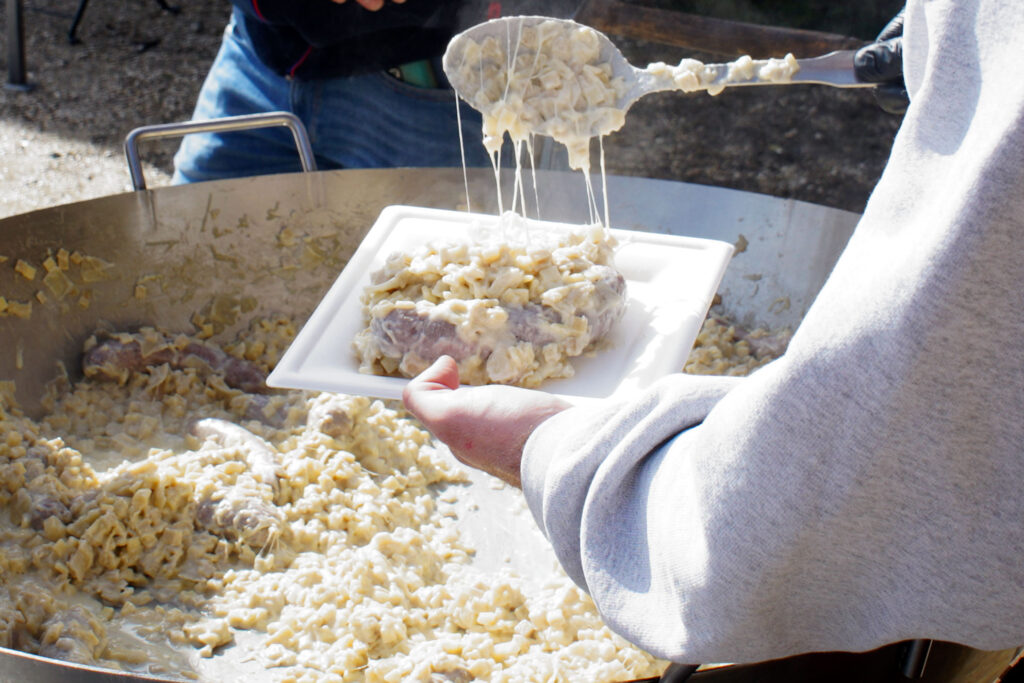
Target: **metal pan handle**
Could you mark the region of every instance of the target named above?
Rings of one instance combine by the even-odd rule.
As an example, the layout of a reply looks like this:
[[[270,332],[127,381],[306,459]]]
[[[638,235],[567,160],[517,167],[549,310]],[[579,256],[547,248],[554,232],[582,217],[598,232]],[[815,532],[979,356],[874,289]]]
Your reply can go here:
[[[316,171],[316,162],[305,126],[294,114],[281,111],[266,113],[228,117],[216,119],[144,126],[133,130],[125,137],[124,150],[134,190],[146,190],[146,184],[138,151],[138,142],[143,140],[179,137],[194,133],[222,132],[278,126],[285,126],[291,130],[304,172]]]

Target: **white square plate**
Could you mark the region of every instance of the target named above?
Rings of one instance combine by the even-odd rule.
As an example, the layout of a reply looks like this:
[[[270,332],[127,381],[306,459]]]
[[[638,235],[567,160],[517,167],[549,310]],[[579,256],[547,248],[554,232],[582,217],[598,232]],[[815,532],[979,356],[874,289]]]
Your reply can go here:
[[[541,388],[575,403],[636,392],[660,377],[682,369],[733,251],[732,245],[721,241],[624,230],[611,230],[618,242],[614,263],[626,280],[628,301],[625,314],[609,338],[608,347],[591,356],[571,359],[576,371],[574,378],[547,381]],[[344,269],[298,335],[266,382],[272,387],[315,390],[392,399],[399,398],[408,379],[362,374],[351,342],[364,326],[360,297],[373,272],[381,268],[389,254],[432,242],[465,240],[482,229],[494,229],[498,216],[404,206],[392,206],[385,208]],[[581,226],[529,220],[530,230],[575,230]]]

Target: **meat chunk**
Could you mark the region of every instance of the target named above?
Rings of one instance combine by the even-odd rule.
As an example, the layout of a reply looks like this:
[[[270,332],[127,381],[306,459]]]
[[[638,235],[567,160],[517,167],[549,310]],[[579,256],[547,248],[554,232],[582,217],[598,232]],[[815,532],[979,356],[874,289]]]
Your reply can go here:
[[[132,373],[140,372],[149,367],[167,364],[173,369],[194,368],[211,373],[221,373],[227,386],[249,393],[261,393],[266,391],[266,373],[256,365],[245,360],[231,356],[215,346],[192,339],[171,337],[150,329],[146,329],[134,334],[121,334],[101,339],[89,344],[83,356],[82,367],[85,376],[94,379],[124,383]]]
[[[233,542],[242,542],[259,551],[272,547],[274,543],[280,536],[284,521],[281,513],[273,504],[252,495],[239,485],[220,490],[218,494],[201,500],[198,505],[196,520],[199,527]]]
[[[465,336],[454,323],[438,318],[435,309],[395,308],[382,317],[371,319],[370,333],[382,356],[397,359],[409,356],[417,358],[416,367],[428,365],[441,356],[448,355],[460,362],[475,355],[485,361],[499,345],[510,346],[524,342],[537,347],[559,342],[562,335],[558,332],[578,316],[586,321],[586,330],[580,335],[584,341],[579,350],[606,337],[623,313],[625,306],[625,282],[621,274],[608,267],[602,267],[602,275],[595,283],[592,296],[576,296],[569,305],[558,307],[532,303],[521,306],[499,306],[505,315],[507,324],[499,334],[483,334],[473,331]]]
[[[194,423],[190,430],[193,435],[202,440],[212,442],[222,448],[236,448],[242,451],[249,472],[256,481],[276,491],[279,484],[279,478],[282,473],[277,451],[267,442],[243,427],[218,418],[204,418]]]
[[[277,451],[266,441],[240,426],[215,418],[206,418],[196,422],[191,429],[192,434],[216,450],[231,450],[240,452],[247,469],[229,484],[213,478],[210,486],[203,486],[197,501],[196,523],[198,527],[233,542],[242,542],[257,550],[269,549],[280,536],[284,522],[282,513],[273,502],[283,474]]]

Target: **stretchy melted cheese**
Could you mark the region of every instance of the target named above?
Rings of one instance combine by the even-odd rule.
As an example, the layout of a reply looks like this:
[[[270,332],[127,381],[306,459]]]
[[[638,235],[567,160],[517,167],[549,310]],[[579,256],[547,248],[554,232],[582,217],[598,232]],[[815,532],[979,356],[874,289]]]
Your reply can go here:
[[[468,103],[483,114],[483,143],[492,155],[497,155],[506,132],[517,147],[535,134],[548,136],[567,146],[571,168],[588,171],[590,167],[590,139],[612,133],[623,126],[628,103],[624,97],[632,84],[614,73],[610,55],[602,53],[600,33],[569,20],[537,20],[526,17],[505,22],[506,34],[489,35],[479,42],[465,35],[458,37],[458,53],[446,60],[446,72]],[[746,55],[729,64],[724,79],[718,70],[695,59],[683,59],[677,67],[655,62],[644,71],[655,77],[655,89],[706,90],[712,95],[719,94],[728,84],[746,81],[788,82],[800,67],[790,53],[783,59],[754,60]]]
[[[460,92],[483,116],[484,146],[496,155],[506,132],[514,143],[526,141],[531,134],[546,135],[565,145],[569,151],[570,167],[589,170],[589,141],[596,134],[605,135],[621,128],[624,122],[624,111],[616,104],[626,89],[622,79],[613,77],[611,66],[601,55],[598,36],[592,29],[571,22],[545,21],[538,24],[516,23],[510,36],[487,38],[480,43],[465,38],[460,64],[447,67],[457,71],[452,81],[460,83]]]

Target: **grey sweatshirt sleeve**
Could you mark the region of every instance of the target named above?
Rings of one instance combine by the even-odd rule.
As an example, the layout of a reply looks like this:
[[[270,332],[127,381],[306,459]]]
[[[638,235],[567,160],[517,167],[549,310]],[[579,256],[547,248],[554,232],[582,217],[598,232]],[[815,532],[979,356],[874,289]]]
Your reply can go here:
[[[755,661],[815,650],[864,650],[907,638],[928,637],[994,650],[1024,644],[1024,513],[1024,320],[1024,82],[1019,73],[1024,6],[1014,0],[911,0],[907,10],[905,65],[912,103],[893,147],[892,157],[855,234],[782,358],[742,380],[672,376],[629,403],[575,408],[544,423],[528,440],[522,468],[526,500],[569,575],[589,592],[610,627],[654,654],[681,662]]]
[[[640,459],[678,433],[700,422],[715,403],[741,379],[737,378],[683,376],[681,381],[661,381],[646,392],[642,398],[625,406],[609,406],[596,410],[574,408],[550,418],[543,429],[533,434],[525,449],[533,456],[524,460],[521,473],[527,501],[536,521],[548,538],[565,539],[565,544],[554,546],[560,562],[570,577],[581,587],[587,586],[580,560],[578,537],[584,500],[578,493],[588,488],[602,464],[614,465],[619,471],[606,476],[628,476],[635,463],[631,458]],[[571,452],[579,457],[561,457]],[[618,457],[608,457],[613,451]]]

